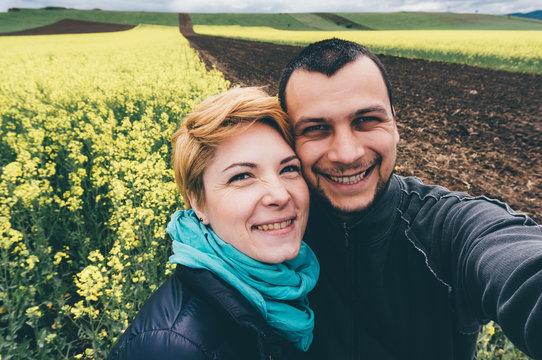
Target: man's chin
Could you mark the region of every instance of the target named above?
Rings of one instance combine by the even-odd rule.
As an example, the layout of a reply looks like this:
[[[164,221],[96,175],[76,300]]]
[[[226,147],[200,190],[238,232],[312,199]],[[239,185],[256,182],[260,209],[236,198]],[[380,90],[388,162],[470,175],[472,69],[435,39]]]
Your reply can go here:
[[[373,202],[373,198],[369,199],[364,199],[356,202],[352,201],[348,201],[347,203],[343,203],[332,200],[330,198],[326,193],[322,191],[317,191],[320,198],[329,208],[332,213],[337,216],[345,220],[348,220],[361,217],[370,207]]]
[[[349,220],[362,217],[366,213],[368,208],[370,208],[371,203],[365,206],[360,206],[356,207],[350,206],[344,206],[334,205],[330,203],[333,213],[337,216],[345,220]]]
[[[376,186],[376,188],[372,194],[360,194],[342,198],[344,199],[334,197],[329,194],[321,187],[317,189],[311,188],[313,190],[334,215],[346,221],[363,217],[372,207],[375,202],[375,200],[381,196],[386,186],[387,182],[379,181]]]

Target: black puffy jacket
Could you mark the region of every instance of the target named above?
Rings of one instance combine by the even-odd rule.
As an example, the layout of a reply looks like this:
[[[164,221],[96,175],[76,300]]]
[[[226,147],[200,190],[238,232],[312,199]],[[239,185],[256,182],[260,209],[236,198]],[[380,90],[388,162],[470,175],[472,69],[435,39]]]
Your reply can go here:
[[[274,333],[258,311],[235,289],[207,270],[195,269],[177,265],[177,270],[151,297],[145,304],[109,354],[108,360],[125,359],[196,360],[211,359],[216,360],[301,359],[305,354],[298,350],[288,341]]]

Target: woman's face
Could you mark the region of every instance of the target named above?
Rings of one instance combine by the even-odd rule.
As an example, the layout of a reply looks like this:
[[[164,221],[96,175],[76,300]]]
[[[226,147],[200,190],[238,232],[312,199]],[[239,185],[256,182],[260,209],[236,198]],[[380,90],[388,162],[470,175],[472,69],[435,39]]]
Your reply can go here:
[[[196,213],[203,216],[203,222],[208,223],[219,237],[253,259],[267,263],[279,263],[297,256],[308,219],[309,203],[309,195],[307,186],[300,172],[300,162],[294,152],[277,131],[270,126],[262,123],[256,123],[238,136],[228,139],[218,147],[214,157],[204,171],[203,180],[205,192],[205,211]]]

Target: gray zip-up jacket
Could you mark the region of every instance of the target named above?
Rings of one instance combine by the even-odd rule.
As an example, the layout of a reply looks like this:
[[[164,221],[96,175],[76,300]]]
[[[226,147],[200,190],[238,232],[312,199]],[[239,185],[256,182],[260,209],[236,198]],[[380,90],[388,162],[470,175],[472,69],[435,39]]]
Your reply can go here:
[[[309,299],[317,317],[314,342],[308,354],[315,359],[473,359],[479,326],[492,319],[500,324],[508,338],[520,349],[535,359],[542,359],[542,228],[527,216],[516,213],[502,202],[450,191],[442,187],[424,185],[420,180],[393,175],[383,193],[367,213],[353,223],[341,222],[321,200],[313,199],[306,240],[318,257],[321,267],[320,281]]]

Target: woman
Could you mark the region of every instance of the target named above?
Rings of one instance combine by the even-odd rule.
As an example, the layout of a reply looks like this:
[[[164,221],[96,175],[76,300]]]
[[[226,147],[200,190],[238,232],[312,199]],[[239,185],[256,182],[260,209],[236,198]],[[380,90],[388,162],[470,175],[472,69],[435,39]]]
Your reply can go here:
[[[276,99],[255,88],[237,88],[205,100],[186,119],[172,138],[173,151],[172,158],[176,181],[182,195],[189,202],[190,210],[176,212],[166,228],[173,240],[173,252],[170,261],[177,264],[176,272],[150,298],[109,355],[109,359],[300,359],[311,343],[314,315],[307,302],[307,294],[315,285],[319,271],[319,265],[312,251],[301,241],[307,222],[309,203],[308,190],[300,172],[300,163],[292,148],[292,140],[286,118]]]

